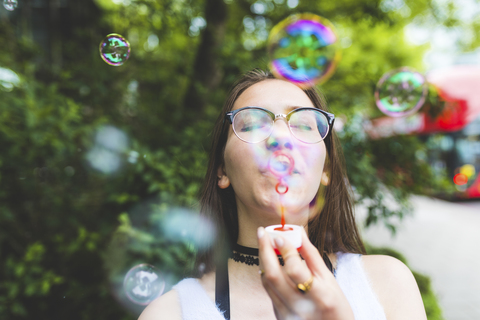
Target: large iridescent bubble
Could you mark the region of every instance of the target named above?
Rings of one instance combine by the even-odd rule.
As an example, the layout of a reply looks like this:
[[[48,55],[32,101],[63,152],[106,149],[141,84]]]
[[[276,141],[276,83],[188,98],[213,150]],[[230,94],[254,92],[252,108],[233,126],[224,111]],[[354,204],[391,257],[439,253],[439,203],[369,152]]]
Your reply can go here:
[[[4,8],[9,11],[12,11],[16,9],[18,5],[18,0],[4,0],[3,3]]]
[[[425,77],[420,73],[408,67],[404,67],[390,71],[383,75],[377,84],[375,94],[376,106],[385,114],[392,117],[400,117],[410,115],[419,110],[425,101],[428,91],[427,83]]]
[[[130,43],[122,36],[118,34],[109,34],[100,44],[99,48],[102,59],[108,64],[114,66],[120,66],[124,64],[130,55]]]
[[[278,78],[290,81],[304,88],[320,83],[324,82],[332,75],[337,64],[340,58],[340,52],[338,44],[338,39],[333,26],[329,21],[319,16],[307,13],[303,13],[290,16],[272,28],[268,40],[268,51],[270,62],[270,67],[274,75]]]
[[[133,303],[141,305],[147,305],[162,294],[165,288],[165,282],[159,271],[154,266],[146,264],[141,264],[132,268],[126,275],[124,281],[124,290],[126,295]]]

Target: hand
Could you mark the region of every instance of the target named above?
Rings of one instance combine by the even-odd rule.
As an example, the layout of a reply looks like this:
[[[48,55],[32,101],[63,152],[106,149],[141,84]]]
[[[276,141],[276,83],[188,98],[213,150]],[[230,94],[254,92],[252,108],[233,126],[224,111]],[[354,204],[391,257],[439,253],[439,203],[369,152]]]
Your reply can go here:
[[[300,258],[296,249],[288,241],[281,237],[275,239],[275,243],[285,262],[283,268],[279,263],[277,256],[272,246],[268,235],[261,226],[258,230],[259,258],[262,282],[273,303],[275,314],[278,320],[292,319],[352,320],[354,319],[353,312],[346,298],[330,270],[328,269],[315,246],[310,242],[304,230],[302,234],[302,247],[299,252],[305,260],[305,264]],[[298,289],[297,285],[311,282],[310,289],[303,293]],[[313,282],[308,281],[313,277]]]

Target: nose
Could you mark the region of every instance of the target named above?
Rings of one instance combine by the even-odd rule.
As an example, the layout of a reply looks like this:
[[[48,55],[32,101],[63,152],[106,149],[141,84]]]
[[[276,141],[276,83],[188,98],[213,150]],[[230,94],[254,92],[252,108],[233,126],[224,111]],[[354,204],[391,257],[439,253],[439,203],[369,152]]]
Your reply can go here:
[[[290,150],[293,148],[292,137],[291,133],[288,127],[287,121],[284,115],[277,115],[274,123],[272,132],[268,139],[266,140],[267,148],[268,149],[273,151],[285,148]]]

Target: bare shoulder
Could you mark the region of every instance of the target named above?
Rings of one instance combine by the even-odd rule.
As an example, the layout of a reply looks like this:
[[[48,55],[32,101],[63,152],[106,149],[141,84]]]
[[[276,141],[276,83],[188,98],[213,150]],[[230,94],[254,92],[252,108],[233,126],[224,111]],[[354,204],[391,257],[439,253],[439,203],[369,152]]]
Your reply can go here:
[[[150,303],[144,310],[140,316],[138,320],[181,320],[181,311],[180,304],[177,292],[175,290],[171,290],[165,294]]]
[[[363,255],[362,261],[365,272],[371,283],[372,287],[384,309],[386,316],[388,320],[401,319],[417,319],[426,320],[426,315],[421,296],[415,278],[410,270],[404,263],[397,259],[386,255]]]

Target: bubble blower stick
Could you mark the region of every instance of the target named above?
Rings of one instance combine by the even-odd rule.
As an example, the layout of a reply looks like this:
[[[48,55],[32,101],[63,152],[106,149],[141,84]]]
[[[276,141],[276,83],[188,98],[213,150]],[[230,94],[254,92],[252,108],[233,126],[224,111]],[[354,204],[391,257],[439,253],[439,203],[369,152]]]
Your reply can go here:
[[[285,211],[283,201],[283,196],[289,191],[288,185],[284,179],[291,174],[293,170],[294,166],[294,161],[291,156],[280,151],[276,151],[270,159],[269,164],[269,169],[271,173],[277,177],[278,181],[275,188],[276,191],[280,196],[281,226],[282,224],[281,230],[285,230]]]
[[[283,196],[289,191],[288,185],[286,181],[286,177],[290,176],[294,168],[294,161],[291,156],[281,151],[275,151],[269,161],[269,171],[279,180],[275,187],[276,192],[280,195],[280,203],[281,225],[276,225],[265,227],[266,232],[270,235],[274,249],[277,255],[281,253],[275,248],[275,245],[273,241],[276,236],[281,235],[289,240],[292,244],[296,246],[297,250],[301,248],[301,227],[294,225],[285,225],[285,209],[283,201]]]

